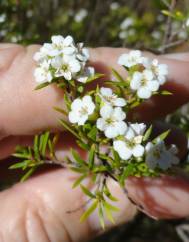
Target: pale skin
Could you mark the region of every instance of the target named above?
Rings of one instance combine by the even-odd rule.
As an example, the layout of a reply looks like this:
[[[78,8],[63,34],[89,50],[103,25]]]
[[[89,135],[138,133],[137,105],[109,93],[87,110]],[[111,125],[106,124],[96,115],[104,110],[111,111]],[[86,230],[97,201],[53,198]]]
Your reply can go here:
[[[65,169],[55,169],[36,176],[22,184],[18,184],[0,193],[0,241],[11,242],[49,242],[85,241],[101,231],[98,222],[96,214],[92,215],[89,220],[84,223],[79,223],[79,218],[86,208],[85,206],[75,212],[67,213],[85,204],[86,199],[79,188],[72,191],[71,187],[76,175]],[[60,130],[57,120],[59,116],[51,107],[63,105],[62,92],[55,87],[51,86],[37,92],[33,90],[36,84],[33,75],[35,64],[32,58],[34,53],[38,50],[39,46],[30,46],[26,48],[16,45],[0,44],[0,148],[0,160],[9,157],[17,144],[30,144],[33,135],[48,128],[52,130]],[[157,218],[177,218],[189,216],[189,179],[179,177],[164,177],[156,179],[138,179],[130,178],[126,184],[130,196],[137,203],[143,206],[146,213]],[[164,87],[174,93],[173,97],[154,98],[132,113],[142,120],[149,121],[162,116],[189,101],[189,54],[179,54],[178,55],[158,56],[160,62],[169,64],[169,81]],[[125,71],[116,64],[119,55],[128,51],[127,49],[98,48],[90,50],[90,60],[97,70],[109,75],[108,67],[114,67],[126,76]],[[115,216],[117,224],[129,221],[135,216],[137,209],[126,197],[124,193],[115,182],[109,179],[109,186],[112,191],[119,199],[117,205],[121,210]],[[57,156],[61,159],[68,153],[71,146],[77,148],[73,139],[68,134],[64,134],[57,149]],[[170,142],[177,144],[180,150],[180,157],[185,156],[187,139],[178,129],[173,129]],[[158,125],[159,128],[167,129],[167,126]],[[113,226],[107,223],[107,229]],[[88,180],[86,185],[91,186]],[[146,53],[146,55],[152,56],[152,54]]]

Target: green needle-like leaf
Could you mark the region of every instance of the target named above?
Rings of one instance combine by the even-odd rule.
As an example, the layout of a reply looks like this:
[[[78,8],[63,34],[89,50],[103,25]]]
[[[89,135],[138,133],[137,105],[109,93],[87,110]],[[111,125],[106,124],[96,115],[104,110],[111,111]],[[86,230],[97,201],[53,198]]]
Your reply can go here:
[[[72,188],[76,188],[77,186],[81,184],[81,183],[87,176],[88,175],[84,174],[80,176],[74,183],[72,187]]]
[[[168,130],[164,132],[158,136],[154,139],[153,140],[152,142],[155,143],[159,140],[163,141],[164,140],[166,139],[170,132],[170,130]]]
[[[45,83],[40,84],[33,90],[39,90],[43,88],[48,86],[49,85],[51,84],[49,82],[45,82]]]
[[[49,132],[45,132],[45,134],[43,136],[42,145],[41,146],[41,150],[40,150],[43,157],[45,156],[48,142],[50,133]]]
[[[91,206],[87,209],[85,213],[81,216],[80,221],[83,222],[84,221],[94,212],[98,205],[98,200],[95,200]]]
[[[61,119],[59,121],[62,126],[76,137],[80,140],[80,137],[69,124],[65,121]]]
[[[86,163],[80,156],[78,152],[73,149],[71,149],[71,151],[72,155],[77,163],[83,166],[84,165],[86,165]]]
[[[95,151],[96,147],[94,143],[91,147],[91,148],[89,152],[89,159],[88,157],[89,161],[89,168],[92,169],[93,169],[95,158]]]
[[[93,199],[97,198],[96,197],[93,193],[91,193],[86,187],[81,184],[80,186],[84,194],[88,196]]]
[[[30,168],[28,172],[21,178],[21,182],[23,182],[27,180],[34,172],[36,170],[36,166],[31,168]]]
[[[150,126],[145,133],[145,135],[143,137],[143,141],[147,141],[149,138],[152,132],[152,125],[150,125]]]

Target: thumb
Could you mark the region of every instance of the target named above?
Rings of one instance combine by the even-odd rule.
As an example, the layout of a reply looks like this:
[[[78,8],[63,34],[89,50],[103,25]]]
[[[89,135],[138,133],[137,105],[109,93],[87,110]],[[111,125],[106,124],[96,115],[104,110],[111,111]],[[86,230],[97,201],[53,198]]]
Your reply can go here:
[[[75,173],[62,169],[56,169],[56,170],[36,176],[24,183],[20,183],[9,189],[0,193],[0,204],[2,209],[0,211],[0,239],[7,242],[17,242],[19,237],[19,242],[35,241],[46,242],[50,241],[53,242],[83,241],[92,237],[101,230],[96,213],[92,214],[86,222],[80,223],[80,217],[87,208],[83,206],[86,202],[85,194],[78,188],[72,190],[72,185],[75,178]],[[125,195],[115,182],[109,181],[108,185],[112,193],[120,200],[116,204],[121,210],[115,214],[116,225],[117,224],[128,221],[133,218],[136,212],[135,206],[129,202]],[[110,228],[112,225],[106,221],[106,229]],[[73,210],[73,212],[67,212]]]

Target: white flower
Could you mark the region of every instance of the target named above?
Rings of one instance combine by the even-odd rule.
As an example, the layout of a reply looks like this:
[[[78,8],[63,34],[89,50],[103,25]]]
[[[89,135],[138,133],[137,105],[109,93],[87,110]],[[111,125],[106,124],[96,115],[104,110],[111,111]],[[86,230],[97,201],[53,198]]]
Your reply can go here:
[[[169,168],[173,165],[175,165],[179,163],[179,160],[177,156],[176,155],[178,151],[176,146],[174,145],[172,145],[168,150],[166,147],[164,141],[159,140],[156,145],[150,142],[148,143],[147,144],[145,148],[146,152],[146,163],[149,167],[151,169],[155,169],[158,165],[162,170],[166,170]]]
[[[52,39],[52,43],[46,43],[41,47],[40,51],[46,55],[52,57],[53,57],[57,56],[61,54],[66,55],[73,55],[75,53],[76,49],[73,42],[73,38],[71,36],[67,36],[65,39],[63,36],[59,35],[55,36],[52,36],[51,41]]]
[[[154,74],[156,79],[159,81],[160,85],[163,85],[166,81],[166,77],[168,74],[168,66],[165,64],[159,64],[157,59],[154,59],[152,62],[151,69]]]
[[[189,18],[187,18],[185,23],[188,28],[189,26]]]
[[[63,77],[67,80],[71,80],[75,75],[77,73],[81,70],[81,66],[78,60],[70,58],[62,57],[58,56],[54,58],[51,63],[52,67],[54,67],[56,69],[55,73],[55,77]]]
[[[113,2],[110,4],[110,8],[111,10],[115,10],[119,8],[120,6],[121,5],[117,2]]]
[[[126,138],[129,139],[140,136],[143,136],[144,132],[146,128],[146,125],[143,123],[130,123],[129,126],[129,128],[126,134]]]
[[[122,140],[115,140],[113,143],[114,150],[117,151],[121,159],[126,160],[130,159],[133,155],[135,157],[139,157],[143,156],[145,148],[144,150],[144,148],[141,144],[143,138],[143,134],[146,128],[146,127],[143,123],[139,124],[140,123],[136,123],[134,124],[130,124],[129,128],[128,128],[124,138],[126,139]]]
[[[130,17],[127,18],[121,23],[120,28],[123,29],[121,30],[126,29],[132,25],[133,25],[133,21],[134,22],[132,18]]]
[[[76,51],[76,47],[75,49],[73,38],[70,36],[68,36],[64,38],[63,36],[59,35],[55,36],[52,36],[51,41],[52,39],[52,46],[54,49],[54,51],[57,51],[57,54],[62,53],[66,55],[71,55]]]
[[[123,30],[123,32],[122,30],[119,34],[119,38],[122,39],[126,39],[128,35],[128,31]]]
[[[87,10],[82,8],[82,10],[81,8],[75,16],[74,19],[76,22],[82,22],[84,18],[88,15],[88,11]]]
[[[187,39],[188,35],[188,32],[184,30],[182,32],[181,30],[178,34],[179,39]]]
[[[73,38],[70,36],[64,37],[60,35],[56,35],[51,37],[52,43],[45,43],[40,49],[34,56],[33,58],[37,63],[39,69],[35,70],[35,75],[38,79],[37,82],[44,82],[43,78],[44,79],[53,80],[54,78],[61,77],[65,78],[66,80],[70,80],[74,79],[79,81],[85,83],[88,78],[94,75],[94,68],[90,67],[86,67],[86,63],[89,58],[89,52],[87,48],[83,48],[83,43],[78,43],[80,44],[75,45]],[[49,73],[47,67],[43,68],[44,63],[48,63]],[[48,71],[48,78],[43,77],[47,74]],[[52,77],[49,77],[51,73]]]
[[[0,23],[3,23],[6,19],[6,14],[1,14],[0,17]]]
[[[111,105],[105,104],[100,110],[100,112],[101,118],[98,118],[97,123],[97,128],[102,131],[104,131],[106,137],[109,138],[114,138],[118,136],[118,135],[122,135],[126,132],[127,126],[125,122],[123,121],[126,117],[126,114],[122,110],[120,107],[113,108]]]
[[[133,66],[138,64],[142,64],[146,62],[147,60],[147,58],[143,57],[141,51],[137,50],[132,50],[134,51],[131,51],[127,54],[123,54],[119,57],[118,62],[118,64],[129,68]]]
[[[77,78],[77,81],[82,83],[86,83],[88,79],[89,78],[93,76],[94,76],[95,72],[95,69],[92,67],[87,67],[83,70],[85,71]]]
[[[116,97],[118,96],[114,94],[112,90],[113,89],[107,88],[102,87],[101,89],[100,87],[100,97],[102,98],[103,102],[104,102],[113,106],[122,107],[126,105],[126,100],[123,98]]]
[[[157,40],[160,40],[162,35],[160,31],[156,30],[155,29],[152,33],[152,37]]]
[[[85,63],[89,58],[89,52],[88,48],[83,48],[84,44],[82,43],[78,43],[77,46],[76,56],[80,61]]]
[[[93,114],[93,113],[95,109],[95,105],[93,101],[92,100],[91,96],[87,95],[88,96],[84,96],[81,100],[80,98],[75,99],[71,105],[71,111],[69,113],[69,121],[72,123],[77,123],[79,125],[84,125],[85,123],[88,119],[91,114]]]
[[[35,75],[36,82],[40,83],[51,82],[53,78],[53,77],[50,71],[49,70],[49,63],[45,61],[41,66],[36,68],[34,72],[34,77]]]
[[[130,84],[131,89],[137,92],[138,97],[142,99],[147,99],[151,97],[152,93],[158,90],[160,85],[158,81],[157,80],[153,80],[153,75],[152,71],[148,70],[144,70],[141,74],[141,72],[136,72],[134,73],[132,78]]]
[[[44,62],[48,61],[48,59],[47,54],[41,51],[37,52],[36,52],[33,57],[34,60],[40,64],[42,64]]]

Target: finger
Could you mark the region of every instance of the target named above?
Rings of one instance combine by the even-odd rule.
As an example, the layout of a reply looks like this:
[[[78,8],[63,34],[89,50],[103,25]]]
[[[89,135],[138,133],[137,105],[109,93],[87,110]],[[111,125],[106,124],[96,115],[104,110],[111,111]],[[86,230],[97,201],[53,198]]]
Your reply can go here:
[[[97,215],[94,213],[84,225],[79,223],[79,218],[83,212],[87,208],[79,209],[86,202],[86,198],[83,196],[82,192],[78,189],[72,192],[72,185],[76,177],[76,175],[65,170],[56,170],[33,178],[25,183],[16,186],[16,192],[12,192],[15,188],[6,191],[6,195],[0,195],[0,202],[2,201],[3,210],[0,216],[7,226],[0,226],[3,235],[8,241],[10,235],[7,231],[7,227],[11,226],[10,223],[16,227],[14,231],[18,232],[20,237],[23,236],[23,224],[27,223],[26,229],[27,237],[36,235],[38,238],[49,237],[51,242],[55,238],[52,236],[57,236],[54,241],[68,241],[70,237],[74,242],[86,238],[100,228]],[[126,199],[125,201],[125,195],[116,183],[110,180],[109,183],[110,189],[119,199],[119,203],[117,204],[120,208],[120,213],[115,214],[117,223],[120,223],[132,218],[136,212],[135,207]],[[133,199],[137,199],[137,202],[141,202],[139,198],[134,196],[138,193],[133,192],[139,189],[137,185],[142,183],[140,181],[136,184],[129,180],[130,184],[127,184],[127,188]],[[178,187],[174,186],[172,190],[170,188],[170,198],[174,199],[176,195],[180,196],[180,193],[183,189],[183,182],[178,182]],[[182,214],[175,214],[175,216],[185,216],[188,212],[185,206],[186,204],[184,200]],[[141,193],[146,189],[151,180],[143,185]],[[19,204],[21,205],[9,207],[11,202],[14,198],[15,204]],[[168,213],[170,216],[170,209],[164,214],[159,214],[163,217],[168,217]],[[71,213],[71,217],[68,217],[67,211],[74,210],[77,212]],[[67,155],[68,146],[63,153],[60,154],[63,156]],[[187,190],[188,184],[185,180],[185,187]],[[182,199],[179,200],[179,205],[182,206]],[[143,205],[147,212],[147,205],[143,204]],[[12,237],[10,241],[14,241],[14,237]],[[169,204],[174,201],[168,200]],[[106,222],[108,228],[110,224]],[[176,182],[178,180],[181,178],[176,178]],[[169,207],[168,203],[166,207],[167,209]],[[75,229],[73,234],[73,225]],[[23,197],[19,195],[23,193]],[[17,208],[16,212],[13,208]],[[47,230],[49,234],[45,234]],[[26,220],[29,221],[29,226]],[[89,181],[90,188],[92,188]],[[4,196],[7,198],[4,200]],[[18,234],[14,235],[18,237]]]
[[[84,241],[94,236],[101,231],[97,215],[94,213],[86,222],[80,223],[80,216],[87,210],[86,197],[85,197],[79,187],[73,190],[72,185],[76,178],[75,174],[64,169],[60,169],[45,173],[32,178],[26,182],[15,186],[12,188],[0,193],[0,203],[1,207],[0,216],[0,236],[1,240],[9,242],[16,242],[19,237],[19,242],[40,241],[45,242],[52,241],[59,241],[63,242],[74,241]],[[121,210],[115,214],[116,224],[122,223],[131,220],[136,212],[136,208],[128,200],[125,195],[116,183],[111,181],[107,184],[112,193],[120,200],[116,204]],[[106,221],[106,229],[110,228],[112,225]],[[85,185],[91,187],[90,182]],[[13,207],[12,201],[14,201],[14,205]]]
[[[153,123],[153,130],[151,139],[156,137],[164,132],[169,130],[169,133],[165,141],[167,145],[175,144],[177,146],[178,150],[178,157],[179,155],[180,159],[184,159],[186,155],[188,150],[187,145],[188,147],[188,140],[186,134],[179,128],[174,125],[168,123],[158,121],[154,122]]]
[[[34,137],[32,136],[9,136],[0,141],[0,148],[1,146],[0,153],[0,160],[2,160],[8,157],[14,153],[16,148],[16,146],[31,146],[33,142]]]
[[[180,129],[173,125],[167,123],[161,122],[157,122],[157,121],[153,123],[153,136],[154,138],[160,134],[168,130],[170,130],[170,132],[166,140],[167,144],[174,144],[178,147],[179,153],[179,157],[183,158],[186,155],[187,151],[187,138],[184,132]],[[6,158],[12,154],[15,150],[16,146],[21,145],[19,146],[23,146],[32,145],[34,137],[32,136],[10,136],[0,142],[0,160]],[[57,153],[61,158],[61,149],[65,150],[65,147],[75,144],[75,138],[69,133],[65,131],[62,133],[60,133],[59,141],[56,147]]]
[[[81,215],[87,208],[82,206],[85,204],[86,200],[79,188],[72,191],[72,185],[76,175],[65,170],[57,170],[33,178],[23,184],[20,184],[0,195],[0,203],[3,208],[0,212],[0,226],[0,233],[6,241],[14,241],[17,237],[21,238],[26,234],[31,241],[37,238],[48,242],[47,238],[51,241],[69,241],[70,238],[73,241],[79,241],[88,238],[100,230],[99,220],[95,212],[84,225],[78,222]],[[138,179],[138,183],[134,180],[127,184],[127,188],[132,196],[137,199],[138,203],[142,204],[143,200],[138,195],[146,192],[149,186],[153,189],[156,185],[160,192],[166,186],[166,192],[169,196],[169,199],[157,201],[155,205],[156,211],[163,217],[171,217],[172,214],[169,205],[174,202],[174,206],[183,205],[182,214],[184,217],[188,214],[186,201],[188,201],[188,197],[183,197],[182,200],[180,194],[188,196],[188,183],[185,181],[180,182],[179,178],[175,178],[175,182],[166,182],[159,179],[159,181],[149,179],[149,181],[143,182],[142,179]],[[127,220],[133,217],[136,211],[134,206],[130,204],[128,200],[125,200],[125,195],[115,182],[110,181],[108,185],[114,195],[119,198],[119,203],[115,205],[120,207],[120,213],[115,214],[117,224]],[[155,189],[153,194],[144,201],[143,207],[145,208],[149,206],[153,212],[152,200],[157,197]],[[11,227],[15,233],[7,233],[7,228]],[[181,215],[177,208],[177,212],[173,215],[177,217]],[[164,210],[159,206],[158,201],[160,205],[164,204]],[[13,198],[15,206],[12,206],[12,202]],[[183,193],[181,192],[186,189],[187,192]],[[110,224],[106,223],[108,229]],[[66,213],[73,210],[75,212]],[[133,192],[138,189],[137,193]],[[178,201],[175,197],[180,198]],[[82,209],[76,209],[82,207]],[[73,225],[75,229],[73,230]]]
[[[138,205],[143,208],[144,212],[153,217],[158,219],[163,218],[163,219],[168,218],[181,218],[189,216],[189,180],[185,178],[179,177],[173,177],[166,176],[159,178],[131,178],[126,182],[126,186],[128,190],[130,196],[133,200],[137,202]]]
[[[0,47],[1,54],[0,57],[1,68],[0,73],[0,101],[1,105],[0,128],[0,134],[1,138],[10,135],[25,135],[32,134],[45,129],[59,129],[57,119],[60,115],[52,109],[55,106],[63,107],[63,92],[52,85],[40,91],[33,91],[36,85],[33,75],[33,72],[36,66],[35,62],[33,60],[33,55],[39,48],[39,46],[30,46],[26,48],[15,45],[5,47],[4,45]],[[148,102],[140,108],[135,110],[134,114],[139,116],[147,120],[160,116],[174,109],[183,103],[188,99],[188,62],[173,60],[168,60],[169,58],[160,60],[170,65],[170,73],[169,77],[170,81],[166,84],[165,88],[167,88],[175,94],[174,97],[157,97]],[[100,72],[109,73],[110,67],[119,68],[121,73],[125,74],[125,70],[116,64],[118,56],[126,51],[126,49],[98,48],[90,51],[91,57],[91,62]]]
[[[1,137],[12,135],[26,135],[35,133],[44,129],[58,129],[57,120],[59,116],[57,112],[53,110],[53,106],[58,106],[63,107],[63,92],[54,86],[50,86],[40,91],[34,91],[36,84],[33,75],[34,70],[36,66],[35,62],[33,60],[33,55],[39,48],[39,46],[31,46],[26,48],[15,45],[14,46],[5,48],[1,46],[0,49],[1,54],[0,57],[0,104],[1,102],[0,109],[1,113],[0,120],[0,133]]]

